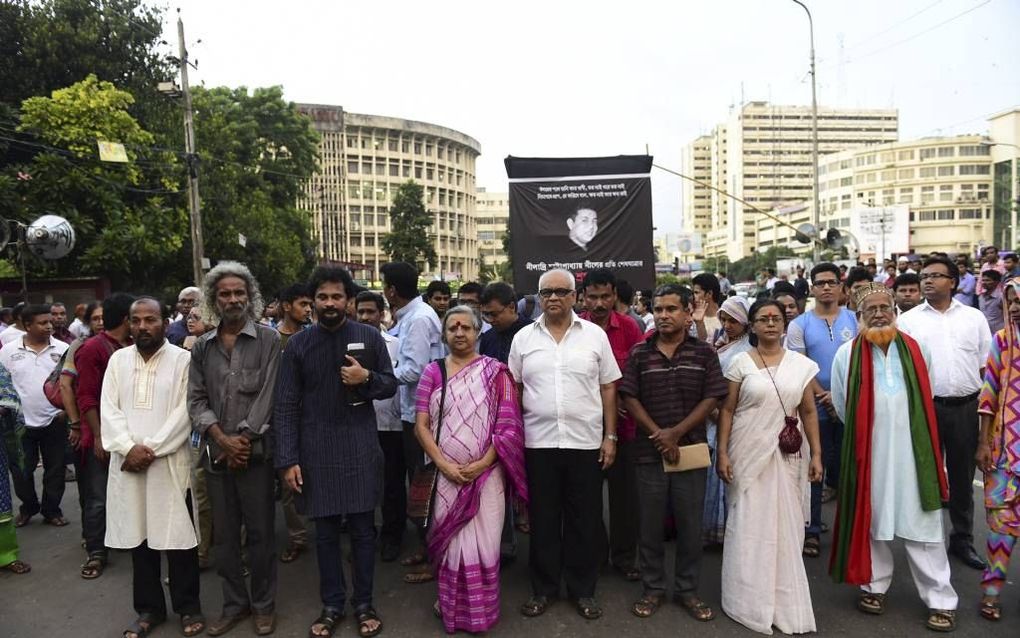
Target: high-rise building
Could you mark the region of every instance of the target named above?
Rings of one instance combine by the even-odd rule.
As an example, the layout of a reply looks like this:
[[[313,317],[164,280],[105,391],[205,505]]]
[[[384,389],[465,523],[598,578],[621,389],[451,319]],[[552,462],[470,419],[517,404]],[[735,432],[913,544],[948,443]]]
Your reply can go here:
[[[766,102],[750,102],[733,111],[728,120],[716,127],[710,135],[696,138],[687,149],[692,158],[704,157],[704,147],[707,142],[712,185],[764,211],[813,199],[812,110],[810,106],[791,106],[773,105]],[[894,109],[856,109],[818,108],[819,154],[826,154],[866,145],[896,141],[898,134],[898,112]],[[705,256],[727,256],[732,261],[747,256],[756,246],[757,214],[754,209],[720,193],[711,193],[711,209],[707,214],[710,224],[704,247]],[[695,199],[690,212],[685,207],[684,219],[704,219],[705,211],[697,209]],[[695,158],[691,167],[704,169]]]
[[[508,258],[503,249],[503,237],[509,227],[509,192],[488,192],[484,187],[478,187],[476,197],[476,218],[479,255],[486,267],[492,267],[506,262]]]
[[[381,240],[390,230],[389,210],[398,187],[409,180],[423,185],[425,206],[434,219],[429,236],[437,255],[438,263],[430,264],[427,274],[452,279],[475,279],[478,272],[478,251],[475,223],[475,163],[480,151],[479,142],[467,135],[438,125],[397,118],[345,112],[339,105],[297,104],[298,110],[309,117],[320,136],[320,171],[309,179],[301,205],[311,213],[319,259],[343,263],[358,277],[377,281],[380,266],[390,260],[381,247]]]
[[[682,170],[684,174],[698,180],[698,182],[686,181],[683,185],[683,229],[688,232],[707,234],[711,228],[712,197],[713,191],[706,185],[713,185],[712,149],[714,136],[705,135],[697,138],[685,147],[682,160]]]

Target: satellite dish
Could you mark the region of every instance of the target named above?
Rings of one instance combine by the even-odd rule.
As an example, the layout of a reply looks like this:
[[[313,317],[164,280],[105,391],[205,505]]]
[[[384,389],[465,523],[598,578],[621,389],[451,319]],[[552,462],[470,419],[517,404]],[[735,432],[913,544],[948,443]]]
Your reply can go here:
[[[798,226],[795,236],[797,241],[803,244],[811,243],[812,240],[817,234],[816,228],[811,223],[805,223]]]
[[[7,246],[11,239],[10,222],[6,219],[0,217],[0,250]]]
[[[25,241],[31,253],[43,259],[54,260],[64,257],[70,253],[75,243],[75,234],[72,226],[65,218],[55,215],[44,215],[25,228]]]

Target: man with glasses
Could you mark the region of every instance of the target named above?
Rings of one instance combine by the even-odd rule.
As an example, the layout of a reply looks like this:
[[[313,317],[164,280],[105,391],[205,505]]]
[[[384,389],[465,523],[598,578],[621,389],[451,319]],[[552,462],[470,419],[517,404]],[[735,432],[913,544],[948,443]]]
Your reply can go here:
[[[823,452],[823,462],[826,476],[824,494],[827,500],[834,498],[839,484],[839,467],[842,438],[842,424],[834,415],[830,392],[830,374],[833,358],[840,347],[857,335],[857,321],[854,313],[838,304],[841,292],[840,271],[835,264],[826,262],[816,265],[811,271],[812,291],[816,300],[814,308],[796,318],[787,328],[786,348],[803,354],[817,363],[819,367],[814,386]],[[823,499],[823,486],[819,483],[811,483],[811,519],[806,531],[804,555],[811,558],[820,556],[821,506]],[[862,286],[869,282],[860,282]]]
[[[861,586],[857,609],[867,614],[882,614],[893,573],[892,540],[902,538],[918,592],[929,611],[928,628],[947,632],[954,627],[958,598],[950,582],[950,569],[944,541],[941,508],[948,492],[936,425],[931,419],[935,413],[930,386],[932,360],[926,347],[896,329],[896,309],[892,293],[883,284],[871,283],[855,292],[861,336],[839,348],[831,369],[833,405],[849,432],[848,440],[859,446],[857,455],[847,454],[841,468],[843,486],[839,494],[840,519],[834,532],[832,574],[837,581]]]
[[[952,526],[949,551],[972,569],[984,569],[985,562],[973,547],[973,481],[976,464],[975,458],[978,442],[977,398],[983,382],[983,369],[991,344],[991,333],[984,315],[977,309],[963,304],[952,297],[959,281],[959,272],[955,264],[946,257],[931,257],[924,262],[920,276],[921,290],[926,301],[901,315],[899,321],[900,329],[928,347],[931,353],[935,412],[949,480],[949,510]]]
[[[530,319],[519,314],[517,308],[515,291],[508,283],[496,282],[487,285],[482,292],[480,298],[481,317],[492,327],[479,337],[479,354],[493,358],[507,364],[513,339],[521,329],[534,322]],[[516,539],[514,529],[515,524],[524,526],[526,518],[515,517],[512,503],[508,500],[501,542],[501,556],[504,563],[516,561]],[[521,515],[526,517],[526,512],[522,510]]]
[[[166,338],[171,344],[181,347],[184,341],[189,334],[187,326],[187,318],[192,308],[196,306],[201,296],[201,291],[198,287],[192,286],[188,286],[180,291],[176,308],[178,313],[178,318],[172,321],[167,329]]]
[[[603,612],[594,597],[600,564],[599,530],[602,522],[602,472],[612,466],[616,453],[617,400],[615,382],[622,376],[605,332],[596,325],[578,317],[571,309],[576,299],[575,278],[569,271],[557,269],[544,273],[538,283],[543,313],[539,320],[522,328],[513,340],[507,364],[520,389],[524,424],[531,521],[530,563],[532,596],[521,608],[522,615],[534,617],[544,614],[551,600],[559,595],[561,579],[566,582],[567,594],[575,602],[578,613],[587,620],[599,618]]]
[[[483,286],[476,282],[470,281],[465,283],[459,288],[457,296],[457,304],[469,306],[482,320],[482,325],[481,334],[485,334],[491,329],[491,325],[480,314],[481,298],[483,291]]]

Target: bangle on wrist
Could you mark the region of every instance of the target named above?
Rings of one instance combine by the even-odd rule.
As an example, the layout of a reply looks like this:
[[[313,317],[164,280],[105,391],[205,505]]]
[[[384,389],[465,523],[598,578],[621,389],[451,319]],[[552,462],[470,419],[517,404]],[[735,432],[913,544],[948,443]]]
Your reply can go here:
[[[604,437],[609,440],[614,442],[618,442],[619,438],[617,434],[613,433],[609,433]]]

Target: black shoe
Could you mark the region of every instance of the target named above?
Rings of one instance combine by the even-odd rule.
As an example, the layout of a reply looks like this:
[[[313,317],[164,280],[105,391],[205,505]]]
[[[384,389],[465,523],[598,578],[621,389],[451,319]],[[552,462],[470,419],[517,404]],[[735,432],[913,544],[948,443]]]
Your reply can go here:
[[[400,551],[400,544],[385,543],[381,549],[381,562],[393,562],[399,557]]]
[[[961,543],[956,545],[951,545],[950,549],[950,553],[957,557],[963,563],[969,567],[976,570],[984,570],[987,566],[985,560],[979,556],[971,544],[967,543],[965,544]]]

